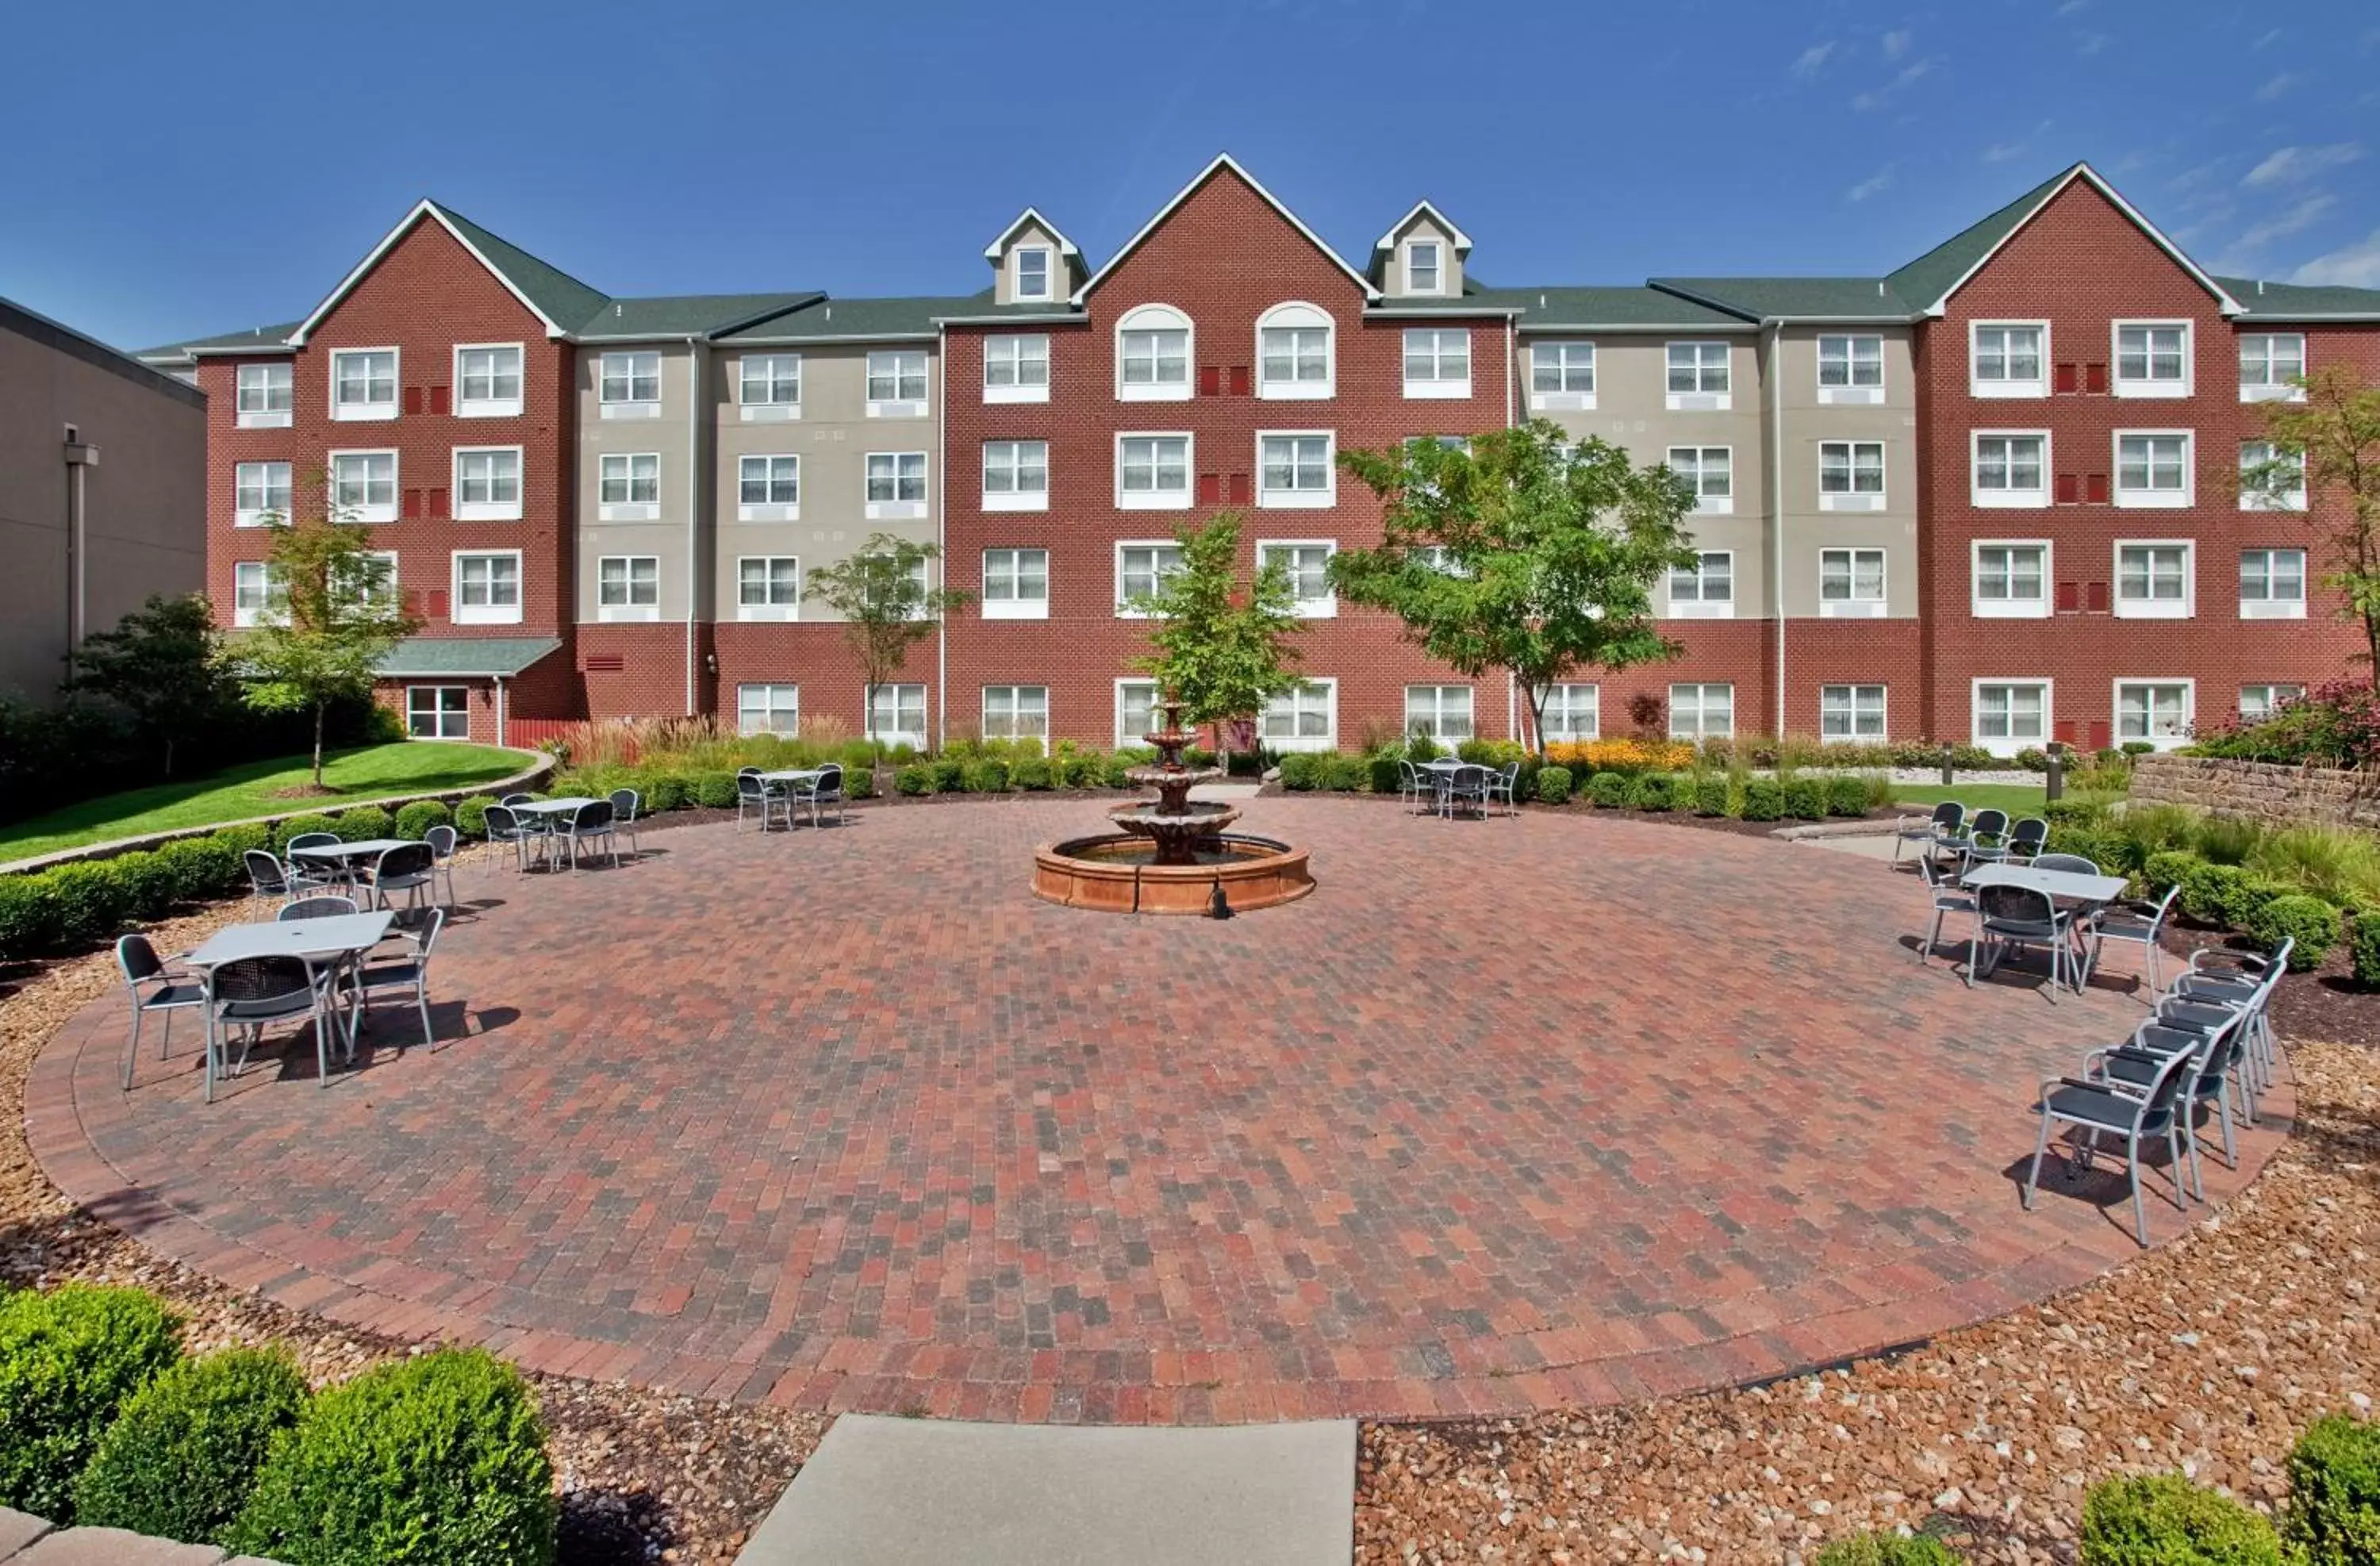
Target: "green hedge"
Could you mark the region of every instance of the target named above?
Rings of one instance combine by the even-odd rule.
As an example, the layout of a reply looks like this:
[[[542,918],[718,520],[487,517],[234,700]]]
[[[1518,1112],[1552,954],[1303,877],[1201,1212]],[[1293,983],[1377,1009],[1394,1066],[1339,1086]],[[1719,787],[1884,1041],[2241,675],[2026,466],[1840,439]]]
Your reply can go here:
[[[1093,788],[1100,786],[1104,759],[1096,752],[1063,756],[1059,759],[1059,777],[1063,786],[1070,788]]]
[[[1786,790],[1783,783],[1773,777],[1755,776],[1744,780],[1742,819],[1753,821],[1772,821],[1783,818],[1787,808]]]
[[[358,807],[343,812],[334,818],[334,830],[344,842],[358,842],[388,838],[395,830],[395,819],[388,810],[376,807]]]
[[[1868,784],[1866,779],[1852,774],[1836,774],[1825,779],[1826,814],[1836,817],[1859,818],[1865,816],[1868,807]]]
[[[1362,792],[1367,788],[1371,781],[1370,769],[1363,757],[1345,755],[1326,755],[1320,758],[1319,780],[1322,785],[1334,792]]]
[[[186,901],[198,902],[237,890],[246,882],[242,851],[227,842],[228,832],[212,836],[177,839],[162,845],[156,852],[160,860],[172,868],[179,896]]]
[[[1635,778],[1629,788],[1630,803],[1637,809],[1649,812],[1666,812],[1675,808],[1677,786],[1675,779],[1666,773],[1645,772]]]
[[[2277,949],[2284,938],[2295,939],[2288,965],[2290,972],[2306,972],[2319,966],[2340,938],[2341,923],[2339,910],[2320,899],[2304,893],[2292,892],[2270,898],[2257,909],[2246,930],[2267,953]]]
[[[279,1433],[296,1426],[308,1398],[304,1379],[287,1353],[235,1349],[173,1365],[126,1402],[75,1486],[76,1522],[86,1526],[105,1526],[193,1543],[217,1541],[239,1514]]]
[[[2196,1486],[2177,1474],[2121,1477],[2102,1482],[2087,1492],[2079,1538],[2081,1566],[2281,1566],[2280,1542],[2268,1523],[2239,1502]]]
[[[934,777],[931,769],[921,764],[913,763],[897,768],[894,774],[894,789],[905,796],[919,796],[933,793]]]
[[[926,763],[932,776],[935,793],[955,793],[965,789],[966,764],[963,759],[948,755],[933,759]]]
[[[2240,903],[2252,879],[2248,871],[2238,866],[2208,863],[2202,860],[2190,865],[2181,881],[2183,891],[2180,901],[2185,914],[2193,919],[2211,925],[2228,925],[2232,908]]]
[[[487,834],[485,813],[488,807],[499,802],[493,795],[475,795],[465,798],[456,805],[455,820],[459,835],[469,840],[484,840]]]
[[[1608,771],[1591,773],[1586,781],[1585,793],[1590,803],[1595,807],[1606,808],[1622,807],[1628,803],[1632,788],[1630,777],[1624,773]]]
[[[1783,799],[1785,813],[1797,819],[1813,820],[1823,818],[1828,812],[1828,791],[1827,780],[1819,775],[1792,776],[1783,782]]]
[[[1542,803],[1558,806],[1566,804],[1572,795],[1573,778],[1572,771],[1565,767],[1549,765],[1540,769],[1536,775],[1536,797]]]
[[[65,1524],[75,1521],[73,1486],[124,1402],[179,1357],[178,1323],[156,1300],[140,1290],[68,1284],[48,1292],[26,1289],[0,1301],[0,1504]]]
[[[2161,897],[2168,887],[2180,886],[2186,889],[2192,872],[2203,862],[2194,854],[2178,850],[2163,850],[2149,856],[2143,866],[2142,879],[2151,897]]]
[[[1284,755],[1279,764],[1280,781],[1284,790],[1293,792],[1306,792],[1318,788],[1318,758],[1312,754],[1300,752]]]
[[[662,771],[648,773],[640,792],[649,814],[665,813],[689,807],[693,801],[693,789],[690,782],[685,775],[673,771]]]
[[[978,794],[1001,794],[1008,791],[1010,782],[1009,768],[1003,760],[986,757],[966,760],[962,767],[963,786],[966,792]]]
[[[58,866],[41,873],[49,883],[55,912],[55,927],[48,944],[77,947],[115,937],[129,914],[129,900],[124,883],[103,861],[81,861]]]
[[[1722,776],[1710,775],[1694,779],[1691,788],[1691,807],[1694,814],[1701,817],[1715,818],[1728,816],[1730,806],[1730,789],[1728,780]]]
[[[1883,1533],[1867,1533],[1830,1544],[1815,1557],[1815,1566],[1960,1566],[1960,1558],[1940,1541],[1925,1536],[1904,1536]]]
[[[287,844],[294,838],[310,833],[327,832],[339,837],[338,826],[334,818],[326,814],[310,813],[291,817],[272,826],[272,849],[277,853],[285,853]]]
[[[1390,752],[1370,756],[1366,762],[1371,791],[1379,794],[1396,794],[1402,785],[1403,757]]]
[[[1049,791],[1054,784],[1053,768],[1050,761],[1042,758],[1029,757],[1019,759],[1013,770],[1012,781],[1017,788],[1030,792]]]
[[[2289,1498],[2284,1531],[2294,1566],[2368,1566],[2380,1560],[2380,1426],[2340,1414],[2320,1419],[2301,1435],[2289,1457]]]
[[[431,827],[453,824],[453,814],[443,803],[424,800],[413,802],[403,807],[395,813],[393,825],[394,836],[411,841],[424,841]]]

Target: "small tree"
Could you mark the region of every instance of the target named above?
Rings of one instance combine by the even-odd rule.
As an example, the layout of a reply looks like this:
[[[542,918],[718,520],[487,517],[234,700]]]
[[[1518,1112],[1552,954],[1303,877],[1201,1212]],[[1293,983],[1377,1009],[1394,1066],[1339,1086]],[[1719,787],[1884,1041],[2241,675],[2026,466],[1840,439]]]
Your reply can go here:
[[[2364,659],[2374,688],[2380,689],[2380,389],[2364,383],[2351,369],[2335,364],[2301,379],[2304,400],[2263,404],[2265,433],[2274,451],[2269,459],[2248,467],[2240,473],[2241,491],[2271,508],[2294,507],[2301,492],[2313,526],[2325,535],[2335,567],[2323,580],[2343,595],[2340,618],[2361,625],[2365,640]]]
[[[64,688],[70,694],[99,697],[127,710],[142,739],[160,754],[162,777],[173,777],[177,747],[208,733],[218,721],[230,696],[217,661],[212,607],[202,595],[174,597],[152,595],[112,629],[87,637],[75,652]]]
[[[1682,522],[1694,502],[1688,485],[1664,467],[1635,467],[1623,450],[1592,437],[1575,443],[1560,428],[1543,419],[1479,435],[1464,446],[1420,439],[1393,451],[1342,451],[1339,463],[1386,502],[1382,545],[1337,552],[1328,569],[1337,590],[1355,603],[1390,611],[1403,622],[1407,638],[1467,676],[1506,670],[1526,694],[1537,748],[1544,752],[1543,713],[1550,685],[1584,668],[1610,672],[1675,657],[1682,649],[1656,629],[1653,593],[1666,573],[1696,563]]]
[[[843,617],[845,638],[864,671],[866,733],[875,739],[874,695],[904,667],[910,648],[932,636],[941,616],[972,602],[973,595],[962,589],[928,588],[929,564],[940,554],[937,546],[880,532],[870,536],[858,552],[812,573],[803,596],[822,602]]]
[[[398,602],[386,564],[373,553],[366,530],[342,521],[334,509],[322,519],[291,525],[275,519],[268,523],[272,540],[265,567],[269,612],[264,625],[223,638],[221,657],[243,686],[243,700],[265,712],[310,710],[312,718],[312,784],[322,790],[326,711],[334,701],[370,698],[379,666],[398,643],[420,625]]]
[[[1296,596],[1284,566],[1275,560],[1244,578],[1238,562],[1243,522],[1237,514],[1224,511],[1202,527],[1185,524],[1174,533],[1183,555],[1179,568],[1160,576],[1153,592],[1133,596],[1128,606],[1152,618],[1151,653],[1135,661],[1135,668],[1152,676],[1161,691],[1180,702],[1186,722],[1217,724],[1219,742],[1228,721],[1257,716],[1270,699],[1301,685],[1301,677],[1290,667],[1299,656],[1291,639],[1305,628],[1295,613]]]

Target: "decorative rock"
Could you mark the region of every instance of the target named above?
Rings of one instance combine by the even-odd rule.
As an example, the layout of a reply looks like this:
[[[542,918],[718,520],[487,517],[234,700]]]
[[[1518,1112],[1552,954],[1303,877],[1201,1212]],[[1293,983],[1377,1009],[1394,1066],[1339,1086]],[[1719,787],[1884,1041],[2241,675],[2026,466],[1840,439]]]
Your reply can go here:
[[[10,1509],[0,1507],[0,1560],[4,1560],[16,1552],[23,1549],[52,1530],[51,1524],[44,1519]]]

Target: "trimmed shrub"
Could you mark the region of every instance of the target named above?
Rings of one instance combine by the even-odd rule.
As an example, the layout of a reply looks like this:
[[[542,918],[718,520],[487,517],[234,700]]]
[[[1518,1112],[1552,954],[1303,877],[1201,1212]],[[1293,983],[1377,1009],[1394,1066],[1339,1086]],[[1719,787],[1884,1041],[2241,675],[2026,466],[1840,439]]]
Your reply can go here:
[[[1295,792],[1310,791],[1318,787],[1318,779],[1319,757],[1309,753],[1297,752],[1284,755],[1280,763],[1280,780],[1284,790]]]
[[[2256,911],[2246,929],[2266,952],[2277,949],[2282,938],[2295,938],[2288,966],[2291,972],[2305,972],[2318,966],[2339,940],[2341,927],[2339,910],[2320,899],[2302,893],[2290,892],[2269,899]]]
[[[1864,817],[1869,805],[1869,790],[1867,779],[1852,774],[1837,774],[1825,779],[1826,813],[1831,816],[1854,818]]]
[[[241,856],[219,834],[211,837],[177,839],[162,845],[156,852],[159,859],[172,870],[179,897],[188,901],[202,901],[236,888],[244,878]]]
[[[273,846],[272,829],[261,823],[241,823],[220,828],[212,834],[212,840],[231,851],[235,859],[250,849],[268,850]]]
[[[1393,753],[1383,753],[1370,756],[1366,761],[1370,790],[1378,794],[1395,794],[1401,785],[1402,757]]]
[[[316,1397],[291,1434],[276,1442],[240,1518],[225,1536],[225,1548],[271,1556],[297,1566],[341,1566],[370,1561],[445,1563],[455,1566],[546,1566],[555,1558],[558,1507],[534,1397],[517,1373],[480,1350],[443,1350],[374,1368]]]
[[[645,814],[650,815],[686,808],[692,802],[692,792],[688,778],[674,772],[657,771],[645,774],[638,786],[643,799]]]
[[[1062,786],[1072,788],[1095,788],[1099,786],[1104,759],[1095,752],[1064,756],[1059,761],[1059,774]]]
[[[2040,772],[2046,772],[2048,757],[2046,749],[2036,747],[2027,747],[2017,751],[2013,759],[2015,766],[2022,769]]]
[[[395,830],[395,819],[388,810],[376,807],[359,807],[343,812],[334,818],[334,829],[345,843],[390,838]]]
[[[932,769],[921,764],[913,763],[897,768],[894,774],[894,786],[897,793],[907,796],[920,796],[933,793],[934,776]]]
[[[876,781],[872,764],[855,767],[845,764],[843,775],[844,795],[847,799],[854,800],[868,799],[876,796]]]
[[[1008,765],[1000,759],[986,757],[970,760],[963,764],[963,785],[966,792],[980,794],[998,794],[1007,792],[1010,781]]]
[[[1369,768],[1360,756],[1330,755],[1322,758],[1321,779],[1323,785],[1334,792],[1361,792],[1366,788],[1370,781]]]
[[[1568,768],[1558,766],[1544,766],[1536,773],[1535,795],[1541,803],[1559,806],[1567,803],[1572,794],[1573,775]]]
[[[1776,778],[1755,776],[1745,780],[1742,790],[1742,819],[1754,821],[1772,821],[1783,818],[1787,807],[1785,785]]]
[[[2069,796],[2047,802],[2041,808],[2041,816],[2053,826],[2068,824],[2095,824],[2107,816],[2106,805],[2096,798]]]
[[[2358,910],[2349,932],[2353,976],[2357,983],[2368,987],[2380,987],[2380,912]]]
[[[1046,791],[1053,786],[1052,766],[1049,760],[1035,756],[1019,759],[1013,771],[1013,781],[1017,788],[1029,791]]]
[[[2181,883],[2183,889],[2180,902],[2184,913],[2196,921],[2217,926],[2228,924],[2229,911],[2252,878],[2239,866],[2197,861],[2189,866]]]
[[[2151,898],[2161,897],[2168,887],[2179,885],[2186,889],[2191,876],[2203,862],[2193,854],[2177,850],[2167,850],[2149,856],[2142,869],[2142,878]]]
[[[2296,889],[2286,884],[2256,877],[2252,872],[2244,881],[2237,883],[2226,904],[2225,918],[2230,928],[2244,932],[2252,932],[2266,905],[2277,898],[2295,893]]]
[[[130,909],[126,886],[120,878],[102,862],[75,862],[55,867],[41,874],[48,884],[55,922],[50,940],[59,945],[77,946],[112,938],[119,932]]]
[[[966,758],[946,754],[933,759],[926,763],[932,776],[935,793],[954,793],[965,788]]]
[[[489,807],[499,802],[493,796],[480,795],[465,797],[455,807],[455,821],[458,833],[467,840],[483,840],[487,834],[485,813]],[[658,804],[661,780],[656,779],[654,787],[646,793],[650,808],[658,809],[665,807]]]
[[[706,771],[695,774],[692,780],[695,798],[698,806],[709,808],[735,808],[738,803],[737,774],[725,771]]]
[[[1834,1542],[1822,1550],[1815,1559],[1815,1566],[1960,1566],[1961,1558],[1937,1539],[1923,1535],[1905,1536],[1886,1533],[1867,1533]]]
[[[1143,763],[1118,750],[1100,759],[1099,781],[1100,786],[1120,789],[1131,786],[1126,773],[1135,767]]]
[[[75,1519],[72,1486],[125,1401],[179,1357],[178,1323],[155,1298],[139,1290],[67,1284],[48,1292],[25,1289],[0,1302],[0,1504],[65,1524]]]
[[[124,901],[127,918],[136,921],[154,920],[168,916],[178,894],[178,879],[171,862],[161,860],[153,851],[132,851],[101,862],[117,880]]]
[[[1711,818],[1727,816],[1729,804],[1729,783],[1725,776],[1710,775],[1694,780],[1691,786],[1691,809],[1696,816]]]
[[[2338,1413],[2317,1421],[2301,1435],[2289,1457],[2289,1501],[2283,1531],[2295,1566],[2366,1566],[2380,1559],[2380,1425]]]
[[[1631,775],[1621,771],[1597,771],[1588,776],[1585,793],[1591,805],[1604,808],[1621,808],[1628,803],[1632,791]]]
[[[1634,779],[1630,790],[1630,802],[1634,808],[1649,812],[1668,812],[1676,807],[1677,781],[1669,774],[1647,772]]]
[[[335,820],[331,816],[316,813],[308,813],[291,817],[272,826],[272,847],[274,852],[285,854],[287,844],[296,837],[313,832],[329,832],[335,836],[340,835]]]
[[[296,1425],[308,1399],[305,1381],[287,1353],[234,1349],[171,1366],[126,1402],[74,1487],[77,1523],[192,1542],[214,1541],[237,1519],[279,1432]]]
[[[425,800],[409,803],[396,812],[394,822],[394,836],[411,841],[422,841],[432,826],[451,824],[452,815],[447,807],[441,802]]]
[[[2081,1566],[2281,1566],[2280,1544],[2270,1524],[2240,1503],[2194,1485],[2177,1474],[2119,1477],[2094,1486],[2086,1495],[2079,1539]]]
[[[1826,779],[1818,776],[1795,776],[1783,782],[1785,814],[1798,819],[1817,819],[1828,814],[1828,791]]]

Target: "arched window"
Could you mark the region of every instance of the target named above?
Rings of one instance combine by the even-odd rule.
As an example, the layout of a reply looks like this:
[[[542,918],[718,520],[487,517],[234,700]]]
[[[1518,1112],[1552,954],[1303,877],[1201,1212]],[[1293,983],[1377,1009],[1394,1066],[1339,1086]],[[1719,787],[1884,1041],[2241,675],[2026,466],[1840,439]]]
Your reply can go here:
[[[1319,308],[1298,300],[1279,304],[1260,316],[1257,322],[1257,396],[1271,399],[1309,399],[1331,397],[1335,383],[1335,344],[1332,319]]]
[[[1116,396],[1121,400],[1187,400],[1192,395],[1190,368],[1193,341],[1192,322],[1185,314],[1167,305],[1147,304],[1129,310],[1119,320],[1116,329]]]

